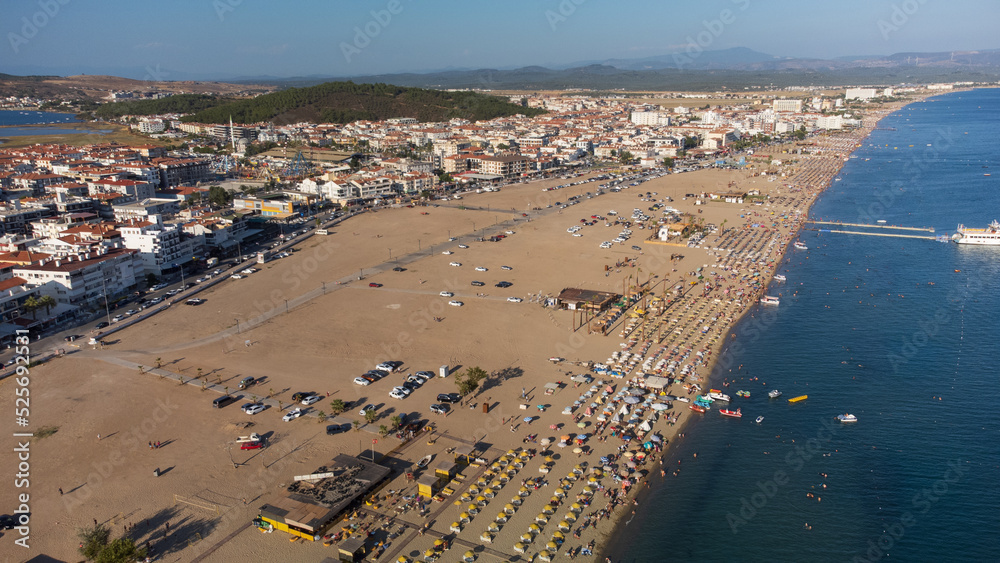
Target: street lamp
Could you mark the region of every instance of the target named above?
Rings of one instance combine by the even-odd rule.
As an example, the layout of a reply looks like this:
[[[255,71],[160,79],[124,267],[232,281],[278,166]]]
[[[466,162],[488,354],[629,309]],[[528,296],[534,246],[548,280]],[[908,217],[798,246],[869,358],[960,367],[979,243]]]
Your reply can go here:
[[[391,255],[391,248],[388,248],[388,253],[390,262],[392,260]]]
[[[237,333],[239,334],[240,332],[239,319],[237,318],[234,320],[236,321]]]

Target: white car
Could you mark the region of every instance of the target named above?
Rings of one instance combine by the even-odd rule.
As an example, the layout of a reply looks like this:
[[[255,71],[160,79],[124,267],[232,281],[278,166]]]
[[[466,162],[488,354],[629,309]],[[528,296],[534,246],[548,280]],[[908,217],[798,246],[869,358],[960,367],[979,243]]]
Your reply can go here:
[[[233,279],[242,279],[244,276],[240,274],[232,274],[230,277]]]
[[[500,269],[504,270],[508,270],[508,271],[513,269],[512,267],[505,265],[504,265],[500,267],[502,268]]]
[[[390,397],[398,400],[402,400],[406,398],[407,394],[403,393],[397,389],[393,389],[389,394]]]
[[[522,298],[514,297],[509,297],[508,296],[507,301],[513,303],[519,303],[523,301]]]
[[[460,248],[465,249],[469,248],[468,246],[464,244],[460,244],[459,247]]]
[[[455,293],[447,291],[443,291],[439,293],[440,296],[445,297],[453,297]]]
[[[584,236],[580,233],[574,233],[573,236],[576,237],[581,237]]]
[[[449,250],[447,250],[442,252],[443,255],[449,255],[453,254],[453,252]]]
[[[314,404],[320,401],[322,397],[319,395],[314,394],[304,398],[301,402],[302,405],[307,406]]]
[[[242,269],[241,273],[247,275],[249,275],[256,272],[258,270],[251,268],[247,268],[243,270]]]
[[[265,410],[265,405],[258,403],[253,404],[245,404],[242,408],[245,413],[249,415],[254,415],[259,413]]]
[[[303,412],[301,408],[297,408],[289,412],[281,418],[286,422],[290,421],[302,416]]]
[[[359,415],[363,417],[367,414],[366,413],[370,411],[373,412],[377,409],[376,408],[373,404],[369,404],[359,411]]]
[[[397,367],[393,364],[388,362],[383,362],[375,366],[375,369],[383,371],[390,373]]]
[[[463,266],[462,265],[462,263],[456,262],[452,262],[451,261],[450,266],[457,267]]]
[[[358,385],[365,386],[369,385],[371,382],[369,380],[359,376],[354,379],[353,382]]]
[[[463,306],[465,304],[461,301],[453,300],[454,301],[449,301],[448,305],[459,307]]]
[[[484,272],[488,271],[488,268],[479,266],[474,269],[477,271]]]
[[[419,371],[414,374],[414,376],[420,378],[425,381],[426,381],[434,377],[434,373],[427,371]]]

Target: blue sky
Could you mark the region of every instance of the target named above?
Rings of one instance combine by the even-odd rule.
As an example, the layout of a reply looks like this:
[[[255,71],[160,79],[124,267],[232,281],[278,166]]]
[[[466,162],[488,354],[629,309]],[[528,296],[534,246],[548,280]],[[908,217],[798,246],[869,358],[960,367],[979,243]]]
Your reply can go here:
[[[830,58],[851,55],[885,55],[906,51],[941,51],[997,48],[996,25],[1000,18],[1000,3],[993,0],[843,0],[828,2],[781,0],[622,1],[600,0],[507,0],[503,2],[426,0],[314,0],[292,1],[250,0],[34,0],[24,1],[0,0],[0,29],[5,37],[0,49],[0,72],[19,74],[106,74],[166,80],[228,78],[239,76],[346,76],[394,72],[417,72],[450,68],[505,68],[532,65],[546,66],[612,58],[636,58],[670,53],[700,39],[709,51],[742,46],[777,56]]]

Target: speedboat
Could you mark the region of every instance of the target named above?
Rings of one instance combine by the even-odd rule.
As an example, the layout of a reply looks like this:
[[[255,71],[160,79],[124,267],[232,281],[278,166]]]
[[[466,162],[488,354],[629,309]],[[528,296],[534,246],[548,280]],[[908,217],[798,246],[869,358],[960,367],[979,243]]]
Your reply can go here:
[[[773,278],[776,281],[781,282],[785,282],[786,280],[786,276],[781,274],[775,274]]]
[[[700,395],[696,397],[695,402],[712,403],[716,399],[712,398],[709,394],[708,396],[702,395]]]
[[[760,298],[760,303],[766,305],[779,305],[780,301],[779,297],[773,296],[764,296]]]
[[[729,402],[730,398],[729,396],[716,390],[712,390],[708,395],[709,398],[720,401]]]
[[[433,459],[433,455],[427,455],[422,458],[422,459],[418,461],[417,466],[422,469],[427,467],[432,460]]]
[[[692,404],[689,408],[694,411],[702,413],[706,412],[706,408],[700,405],[696,404]]]
[[[761,424],[764,419],[764,417],[762,416],[758,416],[755,420],[757,424]]]
[[[796,241],[793,245],[795,249],[802,250],[808,250],[808,247],[803,243],[799,241]]]
[[[769,398],[773,398],[772,399],[780,397],[782,394],[782,392],[776,389],[769,391],[768,394]]]
[[[675,399],[678,401],[686,403],[689,403],[690,401],[687,397],[679,396]]]
[[[850,422],[857,422],[857,417],[852,414],[841,414],[837,416],[838,420],[845,423]]]
[[[741,411],[739,408],[733,411],[726,409],[719,409],[720,414],[725,415],[723,416],[738,417],[736,418],[742,417]]]

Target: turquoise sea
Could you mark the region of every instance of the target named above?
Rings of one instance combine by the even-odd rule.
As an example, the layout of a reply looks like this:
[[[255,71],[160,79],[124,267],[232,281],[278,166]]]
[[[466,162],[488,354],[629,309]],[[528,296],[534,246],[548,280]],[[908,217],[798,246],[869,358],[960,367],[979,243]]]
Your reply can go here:
[[[996,319],[1000,317],[1000,246],[976,248],[938,241],[805,231],[800,238],[810,249],[790,250],[780,270],[788,279],[768,292],[781,295],[780,307],[756,311],[736,328],[738,346],[722,353],[714,384],[732,381],[727,390],[745,417],[731,420],[711,411],[693,423],[665,459],[667,478],[651,477],[655,487],[638,507],[636,517],[618,531],[607,554],[616,562],[675,561],[1000,561],[996,511],[1000,503],[1000,412],[987,404],[998,387]],[[885,118],[845,165],[840,176],[810,210],[813,219],[935,228],[935,232],[901,231],[912,235],[952,234],[959,223],[981,228],[1000,216],[1000,150],[994,135],[1000,124],[1000,88],[942,95],[909,105]],[[859,422],[844,425],[834,419],[841,413],[855,413]],[[784,395],[769,401],[767,391],[777,387]],[[788,398],[806,394],[809,400],[790,405]],[[749,399],[735,397],[738,388],[752,392]]]

